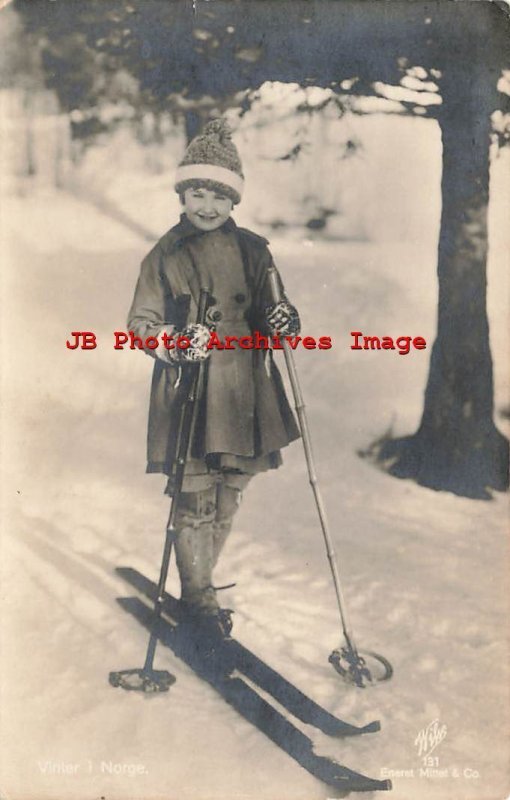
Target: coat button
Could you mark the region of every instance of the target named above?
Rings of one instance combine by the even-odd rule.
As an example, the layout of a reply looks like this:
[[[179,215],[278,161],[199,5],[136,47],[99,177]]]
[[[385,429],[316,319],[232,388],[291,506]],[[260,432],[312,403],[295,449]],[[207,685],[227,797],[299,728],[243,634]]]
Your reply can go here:
[[[246,298],[245,294],[241,293],[237,293],[234,298],[236,302],[240,304],[244,302],[245,302]]]
[[[219,310],[215,311],[211,314],[211,319],[215,322],[217,322],[221,320],[223,315],[222,314]]]

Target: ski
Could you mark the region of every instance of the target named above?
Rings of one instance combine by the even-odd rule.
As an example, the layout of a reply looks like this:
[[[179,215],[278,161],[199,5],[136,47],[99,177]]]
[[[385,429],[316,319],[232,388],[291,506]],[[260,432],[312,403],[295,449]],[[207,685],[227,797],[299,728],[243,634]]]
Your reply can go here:
[[[225,665],[239,672],[269,694],[299,720],[315,727],[330,736],[339,737],[358,735],[380,731],[380,722],[376,720],[360,727],[349,724],[331,714],[306,695],[242,644],[233,638],[227,638],[222,641],[222,660]],[[138,571],[128,567],[120,567],[116,569],[117,574],[147,598],[154,601],[156,597],[157,588],[155,584]],[[181,620],[179,601],[165,591],[164,598],[163,611],[177,623]]]
[[[327,784],[342,791],[370,791],[391,789],[391,781],[373,779],[353,771],[333,760],[313,753],[313,741],[266,700],[250,685],[243,680],[243,675],[269,693],[298,719],[335,736],[349,736],[379,730],[379,724],[375,723],[362,727],[352,726],[331,715],[234,639],[218,639],[204,647],[194,635],[194,627],[179,619],[179,601],[165,593],[163,613],[171,619],[161,618],[158,624],[157,635],[160,642],[169,648],[201,678],[208,682],[238,713],[255,726],[311,774]],[[149,630],[153,621],[153,611],[139,598],[118,598],[119,604]],[[118,568],[117,573],[149,599],[154,599],[157,586],[141,574],[129,568]]]

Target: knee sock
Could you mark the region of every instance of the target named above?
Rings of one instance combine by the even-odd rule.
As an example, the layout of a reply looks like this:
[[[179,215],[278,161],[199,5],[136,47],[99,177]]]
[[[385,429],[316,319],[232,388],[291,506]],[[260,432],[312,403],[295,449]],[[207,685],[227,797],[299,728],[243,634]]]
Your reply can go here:
[[[212,585],[213,551],[213,538],[210,524],[194,528],[190,526],[180,530],[177,536],[175,544],[176,558],[181,584],[181,599],[186,602],[197,605],[211,606],[217,606]]]

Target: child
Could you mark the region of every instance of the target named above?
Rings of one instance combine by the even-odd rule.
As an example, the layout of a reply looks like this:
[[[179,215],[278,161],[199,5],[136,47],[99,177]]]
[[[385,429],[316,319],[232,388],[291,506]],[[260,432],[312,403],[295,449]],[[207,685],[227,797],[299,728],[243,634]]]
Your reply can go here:
[[[280,449],[300,436],[271,352],[263,349],[228,349],[206,348],[213,329],[221,342],[228,336],[299,334],[298,312],[285,300],[274,306],[266,270],[273,264],[266,240],[246,229],[237,227],[230,215],[234,204],[240,203],[244,180],[239,156],[225,121],[215,119],[190,143],[176,173],[175,188],[185,209],[178,224],[167,232],[144,259],[129,316],[129,329],[142,338],[158,336],[159,348],[145,351],[155,357],[148,426],[148,472],[161,472],[170,476],[166,492],[172,495],[177,415],[175,405],[181,370],[189,360],[204,359],[206,374],[201,396],[177,514],[175,550],[180,579],[182,607],[194,616],[217,619],[221,613],[212,582],[212,572],[229,532],[244,489],[256,473],[281,466]],[[205,328],[195,325],[200,289],[206,286],[211,293]],[[167,349],[161,342],[163,332],[175,339],[185,328],[192,341],[189,349]]]

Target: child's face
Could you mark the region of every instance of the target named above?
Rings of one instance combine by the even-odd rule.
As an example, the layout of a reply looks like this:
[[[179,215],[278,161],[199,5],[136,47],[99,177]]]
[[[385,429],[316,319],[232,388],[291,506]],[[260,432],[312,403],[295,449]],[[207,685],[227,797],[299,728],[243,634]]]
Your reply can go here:
[[[232,200],[224,195],[204,188],[190,188],[185,190],[184,195],[184,210],[189,220],[199,229],[205,231],[211,231],[220,227],[229,218],[233,205]]]

